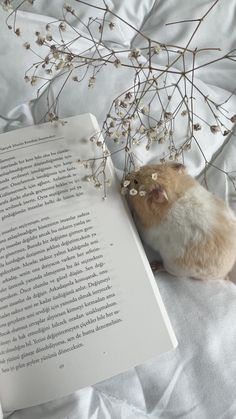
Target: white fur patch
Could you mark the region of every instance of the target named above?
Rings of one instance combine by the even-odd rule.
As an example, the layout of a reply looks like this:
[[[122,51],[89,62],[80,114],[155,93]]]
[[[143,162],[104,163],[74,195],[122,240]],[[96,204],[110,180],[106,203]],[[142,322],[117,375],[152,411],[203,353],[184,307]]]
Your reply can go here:
[[[156,227],[152,227],[141,232],[144,240],[147,244],[151,246],[154,250],[159,251],[164,261],[165,260],[175,259],[184,255],[185,250],[189,243],[194,241],[196,243],[204,239],[205,235],[210,233],[211,229],[215,225],[216,215],[216,207],[214,197],[205,189],[200,184],[187,190],[183,197],[180,198],[176,201],[168,212],[162,223]]]

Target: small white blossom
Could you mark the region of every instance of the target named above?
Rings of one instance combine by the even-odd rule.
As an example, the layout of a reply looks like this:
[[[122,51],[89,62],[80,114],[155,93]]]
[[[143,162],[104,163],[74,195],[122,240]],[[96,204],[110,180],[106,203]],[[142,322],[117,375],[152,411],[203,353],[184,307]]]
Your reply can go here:
[[[129,180],[125,180],[123,184],[123,185],[125,188],[129,186],[130,185],[130,181]]]
[[[141,196],[145,196],[146,195],[146,191],[142,190],[140,191],[139,192],[140,197]]]
[[[133,196],[137,195],[138,191],[136,189],[132,188],[129,192],[130,195]]]
[[[117,68],[121,67],[121,62],[117,57],[114,62],[114,66]]]
[[[236,114],[234,115],[233,115],[230,119],[232,123],[236,123]]]
[[[158,43],[154,43],[156,44],[152,45],[151,49],[154,54],[159,54],[161,51],[162,50],[160,45]]]
[[[220,129],[218,125],[214,125],[210,126],[210,129],[213,134],[215,134],[220,131]]]
[[[165,119],[171,119],[173,116],[174,115],[170,112],[165,112],[164,115]]]
[[[146,130],[144,125],[141,125],[139,129],[139,133],[144,134]]]
[[[65,22],[60,22],[59,27],[59,28],[61,31],[65,31],[66,30],[66,26]]]
[[[198,123],[197,123],[193,125],[193,129],[196,131],[202,130],[201,129],[201,125]]]
[[[49,42],[51,42],[53,38],[51,33],[47,33],[46,36],[46,40]]]
[[[32,76],[31,79],[31,83],[32,87],[34,84],[35,86],[38,81],[38,77],[36,76]]]
[[[118,131],[114,131],[111,136],[111,139],[115,142],[117,142],[120,138],[120,133]]]
[[[24,49],[28,49],[26,50],[30,49],[30,43],[29,42],[26,42],[22,45],[26,48]]]
[[[96,80],[95,76],[91,76],[93,77],[90,77],[88,85],[89,89],[90,88],[94,87]]]
[[[144,114],[148,114],[149,112],[149,107],[147,106],[143,106],[141,110],[142,113]]]
[[[12,9],[11,1],[9,0],[4,0],[3,4],[2,2],[1,5],[4,11],[10,12],[13,8]]]
[[[153,173],[152,176],[152,180],[157,180],[158,176],[158,174],[157,173]]]
[[[187,151],[191,149],[191,143],[188,143],[184,145],[184,150],[188,150]]]
[[[139,49],[135,48],[132,50],[131,50],[128,56],[131,60],[132,59],[135,58],[136,59],[141,56],[140,51]]]
[[[68,12],[73,14],[74,12],[74,11],[71,6],[66,3],[63,5],[63,8]]]

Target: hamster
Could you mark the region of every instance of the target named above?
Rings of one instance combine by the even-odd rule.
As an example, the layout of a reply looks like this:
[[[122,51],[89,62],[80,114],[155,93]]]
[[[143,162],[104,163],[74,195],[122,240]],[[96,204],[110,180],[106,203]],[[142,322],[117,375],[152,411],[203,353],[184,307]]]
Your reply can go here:
[[[226,279],[236,260],[236,217],[231,209],[219,198],[215,196],[203,187],[192,177],[188,174],[184,165],[177,163],[166,163],[158,165],[143,166],[138,171],[128,174],[123,184],[123,188],[127,189],[131,206],[134,212],[140,234],[142,238],[152,249],[160,254],[163,263],[155,262],[151,265],[158,270],[164,269],[171,274],[178,277],[189,277],[202,280],[209,279]]]

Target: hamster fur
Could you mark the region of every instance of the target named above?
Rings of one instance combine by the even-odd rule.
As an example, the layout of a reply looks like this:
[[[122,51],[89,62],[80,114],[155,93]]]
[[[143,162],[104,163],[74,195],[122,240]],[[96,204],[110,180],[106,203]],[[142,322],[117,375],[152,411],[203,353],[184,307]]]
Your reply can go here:
[[[226,279],[236,260],[236,217],[231,209],[219,198],[215,196],[199,184],[194,178],[187,174],[186,169],[181,163],[166,164],[147,166],[141,167],[139,171],[130,173],[127,178],[129,185],[129,200],[134,211],[141,237],[150,247],[161,255],[163,265],[165,270],[175,276],[188,277],[199,279]]]

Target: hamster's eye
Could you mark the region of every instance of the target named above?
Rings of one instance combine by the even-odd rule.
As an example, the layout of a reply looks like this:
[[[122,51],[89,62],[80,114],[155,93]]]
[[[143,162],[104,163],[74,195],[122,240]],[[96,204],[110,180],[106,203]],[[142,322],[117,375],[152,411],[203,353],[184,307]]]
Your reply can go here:
[[[138,182],[135,178],[134,180],[134,184],[136,184],[137,186]]]

